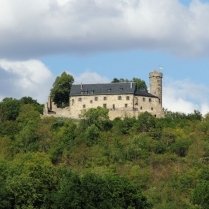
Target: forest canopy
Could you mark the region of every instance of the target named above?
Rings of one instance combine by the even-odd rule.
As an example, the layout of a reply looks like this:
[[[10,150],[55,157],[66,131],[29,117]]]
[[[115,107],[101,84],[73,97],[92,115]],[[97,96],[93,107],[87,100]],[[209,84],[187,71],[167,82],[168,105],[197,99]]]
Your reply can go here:
[[[64,107],[69,105],[69,95],[71,88],[72,84],[74,81],[74,79],[72,75],[68,74],[65,72],[64,72],[60,75],[62,76],[57,76],[56,80],[54,81],[53,86],[50,92],[50,96],[51,96],[53,103],[54,101],[56,105],[57,104],[58,107]]]
[[[136,117],[117,118],[112,121],[109,120],[107,109],[103,108],[90,109],[82,112],[79,120],[57,117],[40,117],[40,107],[44,107],[29,97],[25,97],[19,100],[12,98],[5,98],[0,104],[0,209],[12,209],[21,208],[25,209],[54,208],[84,209],[89,208],[95,209],[99,208],[142,209],[207,209],[209,204],[208,192],[209,182],[209,116],[203,117],[199,111],[187,114],[165,110],[165,118],[156,118],[147,112],[141,114]]]

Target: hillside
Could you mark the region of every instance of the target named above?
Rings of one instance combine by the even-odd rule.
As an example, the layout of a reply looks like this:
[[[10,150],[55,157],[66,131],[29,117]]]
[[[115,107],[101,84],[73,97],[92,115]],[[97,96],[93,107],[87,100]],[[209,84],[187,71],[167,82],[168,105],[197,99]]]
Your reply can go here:
[[[130,208],[177,209],[187,209],[208,208],[209,202],[208,192],[209,184],[209,117],[204,117],[197,111],[191,114],[176,113],[165,111],[165,118],[155,118],[146,112],[135,118],[117,118],[111,122],[108,118],[108,110],[103,108],[91,109],[83,113],[81,119],[76,121],[64,118],[47,117],[40,119],[39,104],[32,100],[25,102],[13,99],[7,99],[0,103],[0,208]]]

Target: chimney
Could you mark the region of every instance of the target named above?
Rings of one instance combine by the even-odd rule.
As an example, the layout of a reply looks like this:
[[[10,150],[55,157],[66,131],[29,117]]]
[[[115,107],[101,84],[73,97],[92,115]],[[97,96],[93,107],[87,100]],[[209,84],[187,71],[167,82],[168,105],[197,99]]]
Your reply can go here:
[[[133,83],[131,81],[130,86],[130,88],[133,88]]]

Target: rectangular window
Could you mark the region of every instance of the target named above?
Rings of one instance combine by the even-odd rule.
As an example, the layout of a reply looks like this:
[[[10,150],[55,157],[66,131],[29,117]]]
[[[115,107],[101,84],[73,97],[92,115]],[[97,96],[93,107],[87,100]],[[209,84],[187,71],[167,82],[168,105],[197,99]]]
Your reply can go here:
[[[128,96],[126,96],[126,100],[130,100],[130,97]]]
[[[129,107],[128,106],[128,104],[125,104],[125,108]]]
[[[140,110],[142,110],[143,109],[141,105]]]
[[[104,100],[107,100],[107,97],[104,97]]]
[[[83,108],[86,108],[86,105],[83,105]]]
[[[98,97],[95,97],[95,101],[98,101]]]
[[[113,104],[113,110],[115,110],[115,104]]]
[[[153,107],[151,107],[151,110],[153,110]]]
[[[91,101],[90,99],[90,103],[93,103],[92,99]]]
[[[82,98],[77,98],[79,99],[77,100],[81,102],[82,100]]]
[[[149,102],[151,102],[151,98],[149,98]]]
[[[107,106],[107,104],[103,104],[103,107],[106,108]]]
[[[143,102],[145,102],[145,98],[143,98]]]
[[[118,96],[118,100],[121,100],[123,98],[120,96]]]

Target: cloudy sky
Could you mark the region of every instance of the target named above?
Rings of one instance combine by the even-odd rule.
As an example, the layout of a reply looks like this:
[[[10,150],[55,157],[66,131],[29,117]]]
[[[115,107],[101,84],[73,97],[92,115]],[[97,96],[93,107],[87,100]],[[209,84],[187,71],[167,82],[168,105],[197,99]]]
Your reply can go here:
[[[144,80],[149,85],[148,73],[163,66],[163,107],[173,111],[179,111],[187,113],[199,110],[205,115],[209,110],[209,28],[208,24],[209,16],[209,0],[88,0],[0,0],[0,100],[6,97],[20,98],[24,96],[30,96],[42,103],[46,102],[49,91],[56,77],[65,71],[73,75],[76,83],[105,83],[110,81],[114,78],[129,78],[138,77]]]

